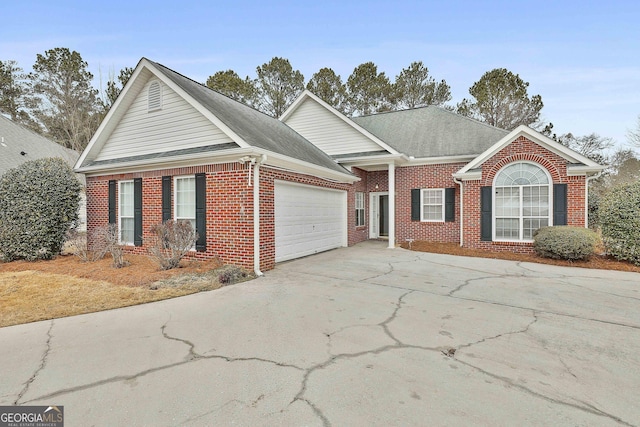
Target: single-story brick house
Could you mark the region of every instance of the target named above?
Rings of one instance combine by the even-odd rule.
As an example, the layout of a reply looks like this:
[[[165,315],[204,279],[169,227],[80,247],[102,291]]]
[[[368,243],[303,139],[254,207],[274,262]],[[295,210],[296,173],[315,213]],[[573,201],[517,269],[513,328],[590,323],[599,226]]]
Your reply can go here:
[[[532,232],[541,226],[565,224],[585,227],[588,181],[599,174],[603,167],[523,125],[510,133],[433,106],[349,119],[306,90],[277,121],[144,57],[77,163],[76,170],[87,175],[88,230],[110,223],[118,224],[121,242],[134,252],[144,253],[149,227],[168,219],[190,220],[199,234],[193,258],[220,257],[223,261],[255,269],[256,273],[273,268],[274,263],[370,239],[388,239],[390,248],[409,239],[459,243],[474,248],[528,252],[532,251]]]

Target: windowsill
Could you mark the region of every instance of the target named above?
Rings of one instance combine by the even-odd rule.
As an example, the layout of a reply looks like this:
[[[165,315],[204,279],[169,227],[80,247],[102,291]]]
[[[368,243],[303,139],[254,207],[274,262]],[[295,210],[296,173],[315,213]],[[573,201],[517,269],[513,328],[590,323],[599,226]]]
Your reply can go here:
[[[535,240],[494,240],[491,242],[498,244],[512,245],[521,244],[533,244]]]

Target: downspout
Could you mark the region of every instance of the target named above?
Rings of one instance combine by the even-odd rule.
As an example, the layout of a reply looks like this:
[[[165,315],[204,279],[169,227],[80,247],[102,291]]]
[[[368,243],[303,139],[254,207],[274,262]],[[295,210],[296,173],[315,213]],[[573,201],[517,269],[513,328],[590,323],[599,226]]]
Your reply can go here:
[[[594,175],[590,176],[586,176],[585,183],[585,228],[589,228],[589,181],[600,177],[602,173],[602,170]]]
[[[453,179],[455,183],[459,185],[460,187],[460,247],[463,247],[464,239],[464,200],[463,202],[464,191],[463,182],[460,180],[454,177]]]
[[[256,158],[252,159],[252,163],[255,162],[255,166],[253,170],[253,191],[254,209],[253,213],[254,235],[254,271],[257,276],[262,276],[263,274],[260,269],[260,165],[266,162],[267,157],[264,153],[260,158]]]

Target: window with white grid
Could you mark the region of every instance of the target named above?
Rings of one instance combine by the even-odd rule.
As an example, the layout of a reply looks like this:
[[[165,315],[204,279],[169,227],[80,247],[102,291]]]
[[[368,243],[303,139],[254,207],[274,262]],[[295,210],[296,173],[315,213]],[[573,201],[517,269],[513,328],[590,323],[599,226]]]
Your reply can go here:
[[[421,209],[421,215],[422,221],[433,222],[440,222],[444,221],[445,201],[445,189],[422,189],[421,194],[422,198]]]
[[[187,176],[183,177],[176,177],[174,185],[175,191],[175,217],[176,221],[189,221],[194,229],[196,225],[196,206],[195,183],[195,176]]]
[[[119,181],[119,240],[121,244],[134,245],[134,181]]]
[[[550,203],[550,181],[546,172],[539,166],[532,163],[522,162],[509,165],[499,172],[495,179],[494,196],[495,238],[499,240],[521,240],[528,241],[533,239],[533,234],[537,229],[549,225],[551,212]]]
[[[356,226],[365,226],[365,214],[364,193],[362,192],[355,192],[355,200]]]

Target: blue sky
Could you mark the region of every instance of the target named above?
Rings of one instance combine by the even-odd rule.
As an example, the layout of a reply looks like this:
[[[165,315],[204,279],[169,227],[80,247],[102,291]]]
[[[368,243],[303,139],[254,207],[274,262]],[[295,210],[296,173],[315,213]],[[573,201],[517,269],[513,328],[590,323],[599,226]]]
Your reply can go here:
[[[291,1],[175,1],[139,2],[36,1],[22,0],[3,5],[0,29],[0,60],[16,60],[28,72],[39,54],[55,47],[67,47],[80,53],[94,75],[105,80],[110,72],[118,73],[125,66],[134,66],[143,55],[202,83],[215,71],[233,69],[241,75],[255,77],[255,68],[276,56],[285,57],[309,79],[320,67],[331,67],[345,80],[357,65],[371,60],[392,79],[413,61],[422,60],[437,80],[445,79],[451,87],[454,104],[469,96],[468,88],[487,71],[502,66],[530,83],[529,94],[541,94],[545,106],[542,111],[544,120],[553,122],[558,133],[573,132],[576,136],[595,132],[615,139],[619,146],[625,146],[627,130],[635,129],[640,108],[640,1],[572,1],[375,1],[324,0],[319,2]]]

